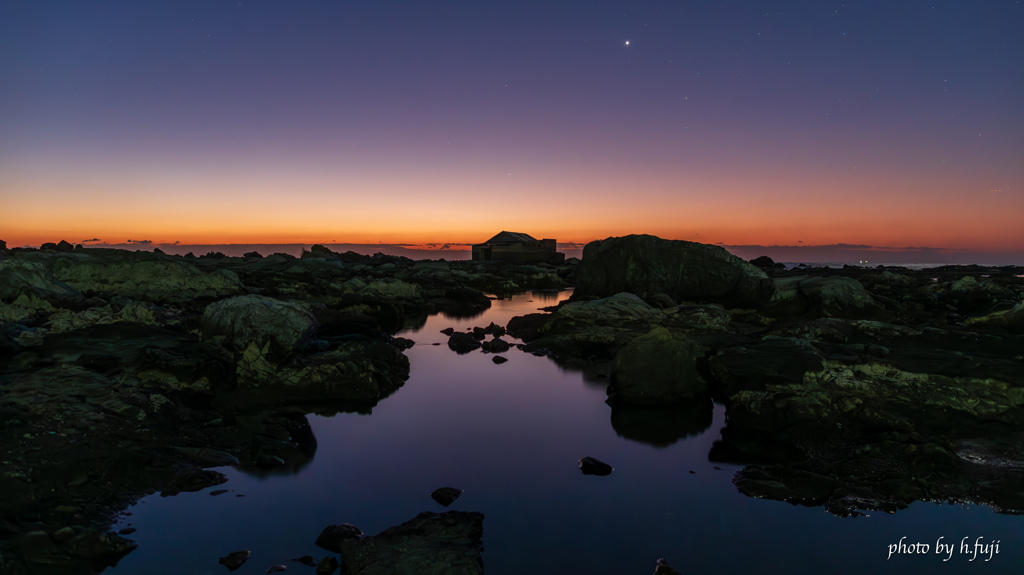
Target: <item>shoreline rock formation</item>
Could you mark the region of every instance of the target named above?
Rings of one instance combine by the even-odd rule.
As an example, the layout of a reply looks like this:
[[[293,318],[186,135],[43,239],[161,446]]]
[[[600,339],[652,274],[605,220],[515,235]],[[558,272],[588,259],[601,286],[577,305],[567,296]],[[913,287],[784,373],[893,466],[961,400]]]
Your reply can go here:
[[[904,508],[915,500],[981,502],[1005,513],[1024,513],[1024,355],[1024,267],[948,266],[919,271],[896,268],[779,268],[767,261],[752,266],[714,246],[634,235],[589,244],[582,259],[557,266],[410,260],[394,256],[339,254],[317,245],[300,259],[278,254],[261,257],[184,257],[56,244],[43,250],[0,249],[0,459],[0,570],[13,573],[98,571],[131,551],[133,542],[108,530],[115,515],[142,496],[200,490],[226,480],[215,468],[227,464],[257,476],[296,472],[314,458],[317,446],[306,415],[351,411],[366,413],[401,387],[410,372],[399,330],[421,326],[430,313],[471,319],[490,306],[490,298],[525,290],[577,287],[571,299],[550,311],[452,335],[451,348],[505,359],[517,347],[608,378],[612,427],[623,437],[663,447],[710,426],[713,400],[725,404],[729,422],[708,457],[746,465],[733,480],[743,494],[824,507],[837,515]],[[521,346],[504,341],[505,329]]]
[[[318,246],[301,259],[277,254],[265,257],[169,256],[163,253],[74,247],[65,242],[37,250],[18,248],[0,251],[0,460],[0,571],[14,573],[97,572],[135,548],[131,541],[108,531],[117,514],[142,496],[196,491],[226,481],[215,468],[228,465],[255,476],[296,472],[313,460],[317,444],[305,415],[352,411],[365,413],[402,386],[410,373],[403,351],[413,342],[393,336],[403,328],[420,326],[432,312],[470,318],[491,306],[489,294],[521,289],[566,287],[575,262],[562,266],[459,262],[416,262],[400,257],[339,254]]]

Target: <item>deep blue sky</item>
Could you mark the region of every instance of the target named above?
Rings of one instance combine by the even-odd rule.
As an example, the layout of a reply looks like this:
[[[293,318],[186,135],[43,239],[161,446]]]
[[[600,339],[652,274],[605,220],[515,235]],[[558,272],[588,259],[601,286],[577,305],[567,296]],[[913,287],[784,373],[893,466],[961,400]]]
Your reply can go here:
[[[580,241],[631,231],[725,243],[846,243],[1024,250],[1024,232],[1013,224],[1024,211],[1024,11],[1020,2],[557,2],[207,2],[5,2],[0,8],[0,193],[11,207],[0,219],[9,241],[44,241],[62,233],[115,240],[146,235],[166,241],[472,241],[499,228]],[[496,209],[492,198],[515,198]]]

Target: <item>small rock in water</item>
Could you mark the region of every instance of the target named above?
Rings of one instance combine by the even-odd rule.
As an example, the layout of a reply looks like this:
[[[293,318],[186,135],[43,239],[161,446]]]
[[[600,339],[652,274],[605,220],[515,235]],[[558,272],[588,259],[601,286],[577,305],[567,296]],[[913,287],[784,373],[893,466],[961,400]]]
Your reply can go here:
[[[455,331],[453,327],[449,327],[439,331],[441,333],[447,336],[451,336]]]
[[[234,571],[241,567],[246,562],[252,552],[246,548],[242,550],[233,552],[219,559],[219,563],[227,567],[230,571]]]
[[[338,562],[334,557],[328,556],[320,560],[316,568],[316,575],[331,575],[339,566]]]
[[[442,487],[432,492],[430,495],[437,503],[447,507],[457,499],[464,491],[462,490],[451,487]]]
[[[656,567],[654,575],[679,575],[679,572],[670,566],[668,562],[664,558],[660,558],[656,563]]]
[[[137,529],[133,527],[127,527],[118,531],[118,534],[123,535],[125,535],[133,533],[137,531]]]
[[[415,342],[410,339],[399,337],[394,337],[393,342],[396,347],[401,350],[405,350],[410,348],[414,346]]]
[[[209,495],[213,496],[217,496],[228,492],[230,490],[223,489],[219,489],[221,490],[216,490],[209,492]]]
[[[492,358],[492,362],[499,365],[508,361],[509,361],[506,357],[500,356],[495,356]]]
[[[325,527],[315,541],[316,545],[329,551],[340,553],[342,548],[342,542],[349,539],[359,539],[363,537],[363,532],[358,528],[353,525],[347,523],[331,525]]]
[[[475,338],[471,334],[458,332],[460,333],[455,333],[449,337],[448,347],[459,354],[465,354],[481,347],[481,343]]]
[[[288,567],[282,564],[278,564],[272,566],[267,569],[265,573],[270,573],[286,571]]]
[[[317,560],[311,556],[307,555],[294,559],[289,560],[294,561],[306,566],[315,567],[318,565]]]
[[[584,457],[578,461],[582,473],[586,475],[591,475],[606,476],[610,474],[613,469],[610,465],[592,457]]]

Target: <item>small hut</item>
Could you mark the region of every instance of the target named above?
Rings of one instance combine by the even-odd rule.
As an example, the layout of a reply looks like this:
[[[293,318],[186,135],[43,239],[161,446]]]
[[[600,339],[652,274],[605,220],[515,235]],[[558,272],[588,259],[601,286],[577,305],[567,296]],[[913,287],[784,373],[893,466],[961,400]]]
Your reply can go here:
[[[485,242],[472,245],[472,260],[477,261],[493,261],[529,264],[540,263],[561,264],[565,258],[564,254],[556,251],[556,239],[545,239],[539,240],[525,233],[502,231]]]

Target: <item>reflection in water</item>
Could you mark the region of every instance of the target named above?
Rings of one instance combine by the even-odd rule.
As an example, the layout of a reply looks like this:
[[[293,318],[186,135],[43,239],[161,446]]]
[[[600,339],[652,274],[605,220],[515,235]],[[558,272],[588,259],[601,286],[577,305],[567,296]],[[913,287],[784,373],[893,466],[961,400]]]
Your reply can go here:
[[[611,411],[611,425],[619,436],[624,438],[658,447],[667,447],[686,437],[699,435],[710,427],[713,420],[713,403],[709,395],[679,406],[661,407],[613,405]]]
[[[145,499],[120,526],[139,529],[130,536],[141,545],[109,573],[226,573],[218,558],[238,549],[253,549],[246,572],[263,573],[269,566],[306,555],[325,555],[313,542],[325,525],[351,523],[367,533],[383,533],[424,511],[474,511],[486,514],[483,560],[490,575],[529,573],[647,573],[660,556],[681,572],[876,573],[931,572],[942,558],[910,556],[885,560],[887,546],[907,535],[921,541],[982,535],[1012,542],[1022,535],[1020,519],[983,510],[918,503],[894,515],[878,513],[850,522],[816,509],[746,497],[731,483],[740,467],[731,463],[762,451],[776,461],[786,460],[787,442],[759,440],[755,432],[742,436],[726,429],[709,462],[709,452],[726,423],[725,408],[703,401],[666,411],[611,408],[604,403],[607,379],[588,379],[549,360],[512,349],[502,355],[510,361],[497,367],[481,350],[460,356],[447,348],[444,327],[462,331],[492,322],[505,326],[509,319],[551,304],[525,295],[498,301],[480,318],[469,320],[430,316],[418,330],[399,334],[417,343],[405,352],[411,363],[410,381],[366,416],[349,413],[308,417],[317,442],[316,457],[294,475],[255,478],[231,468],[219,468],[230,481],[203,492]],[[985,565],[985,573],[1018,573],[1024,566],[1024,554],[1005,551]],[[615,467],[613,474],[598,478],[581,474],[577,460],[590,455]],[[777,483],[806,477],[775,468],[767,469],[752,485],[764,491]],[[466,491],[446,509],[429,495],[446,484]],[[962,442],[963,457],[982,458],[992,451],[991,446]],[[960,560],[950,571],[965,568],[967,557]],[[225,489],[231,492],[213,498],[208,493]],[[289,570],[312,571],[289,563]]]

